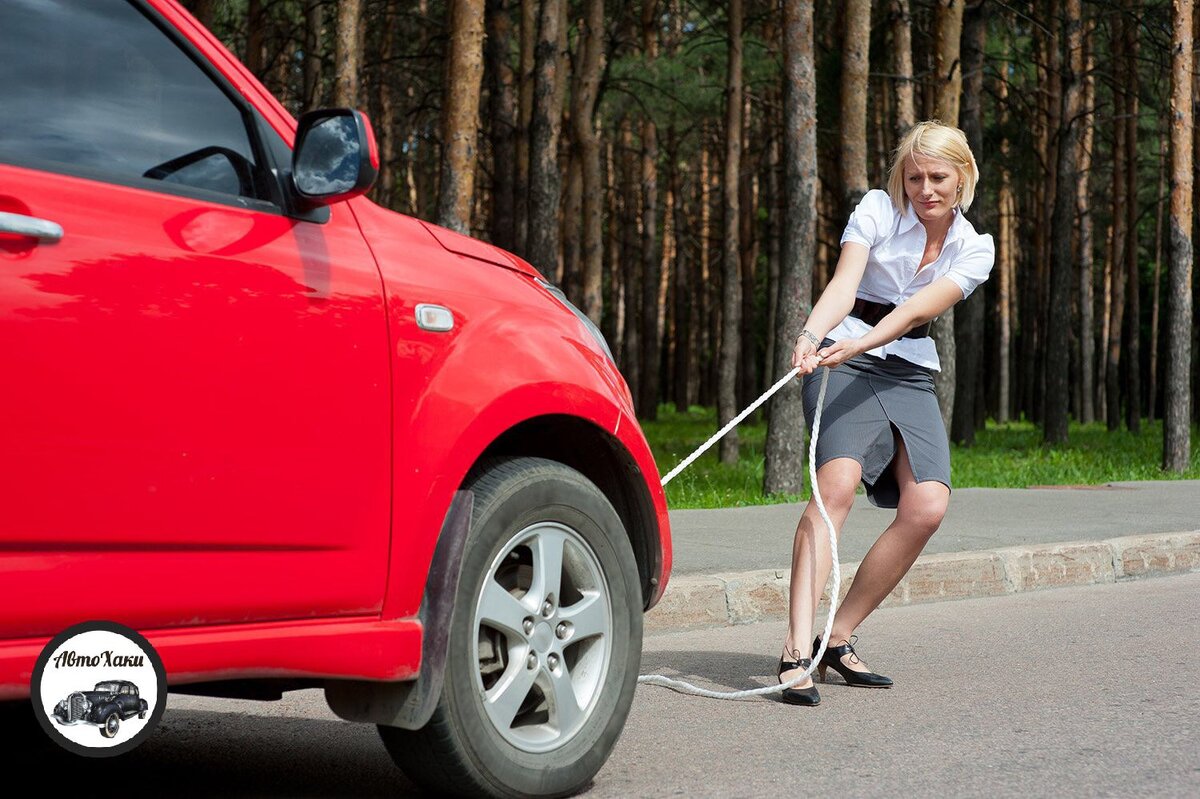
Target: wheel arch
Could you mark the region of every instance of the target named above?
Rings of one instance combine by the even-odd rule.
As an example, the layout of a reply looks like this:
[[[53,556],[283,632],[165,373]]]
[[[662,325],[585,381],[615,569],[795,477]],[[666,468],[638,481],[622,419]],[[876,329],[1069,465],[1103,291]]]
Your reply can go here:
[[[498,457],[540,457],[559,462],[581,473],[597,486],[613,506],[624,526],[637,562],[644,609],[649,608],[655,596],[662,567],[662,541],[654,505],[635,460],[618,439],[585,419],[566,415],[546,415],[529,419],[510,428],[483,451],[472,466],[464,483],[468,483],[488,460]]]
[[[649,608],[661,593],[659,575],[663,573],[664,546],[654,503],[635,459],[619,439],[585,419],[562,414],[549,414],[526,419],[505,431],[481,452],[466,471],[445,519],[432,558],[419,614],[425,630],[420,669],[416,679],[399,683],[332,681],[326,684],[326,699],[334,713],[347,720],[418,730],[428,722],[440,696],[449,638],[437,632],[448,628],[453,606],[450,601],[458,582],[473,506],[473,493],[468,489],[480,471],[498,459],[539,456],[575,469],[592,482],[610,502],[629,536],[639,574],[643,608]]]

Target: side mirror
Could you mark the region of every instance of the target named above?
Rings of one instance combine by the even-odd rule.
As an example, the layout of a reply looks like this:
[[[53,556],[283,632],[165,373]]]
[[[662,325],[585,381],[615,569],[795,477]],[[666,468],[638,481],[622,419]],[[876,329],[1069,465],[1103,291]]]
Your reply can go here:
[[[371,187],[379,172],[379,154],[371,126],[365,114],[351,109],[325,109],[308,112],[300,118],[293,155],[292,180],[296,193],[309,207],[327,205],[363,194]]]

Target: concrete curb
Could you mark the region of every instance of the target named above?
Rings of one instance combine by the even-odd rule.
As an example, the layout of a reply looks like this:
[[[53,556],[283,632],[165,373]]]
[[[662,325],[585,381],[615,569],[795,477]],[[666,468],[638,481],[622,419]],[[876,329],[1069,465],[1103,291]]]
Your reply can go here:
[[[1012,547],[983,551],[932,554],[920,557],[882,606],[892,606],[944,600],[994,596],[1048,588],[1103,583],[1200,571],[1200,530],[1184,532],[1127,536],[1099,541],[1083,541]],[[647,633],[787,619],[789,572],[783,569],[750,571],[716,575],[693,575],[673,577],[661,602],[644,618]],[[841,596],[845,595],[859,563],[842,564]]]

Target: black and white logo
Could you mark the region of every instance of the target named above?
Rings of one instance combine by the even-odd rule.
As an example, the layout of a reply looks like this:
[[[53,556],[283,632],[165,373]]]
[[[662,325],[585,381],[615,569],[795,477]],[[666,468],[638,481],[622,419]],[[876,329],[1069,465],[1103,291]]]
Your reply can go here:
[[[146,639],[134,630],[112,622],[92,621],[71,627],[54,638],[41,653],[32,674],[31,693],[35,713],[48,735],[69,751],[85,756],[102,757],[117,755],[133,749],[149,736],[165,710],[167,687],[165,671],[160,658]]]

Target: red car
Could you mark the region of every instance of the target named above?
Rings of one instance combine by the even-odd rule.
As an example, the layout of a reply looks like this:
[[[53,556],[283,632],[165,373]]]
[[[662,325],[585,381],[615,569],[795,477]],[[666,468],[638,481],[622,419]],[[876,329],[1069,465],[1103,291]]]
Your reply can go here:
[[[81,621],[107,619],[141,631],[162,656],[172,691],[266,698],[292,688],[322,686],[339,716],[378,724],[387,748],[405,771],[426,786],[462,793],[550,795],[577,790],[599,770],[621,730],[634,693],[644,612],[662,596],[672,555],[664,493],[625,384],[598,330],[528,263],[491,245],[385,210],[365,198],[379,161],[367,118],[347,109],[308,113],[298,124],[228,51],[173,0],[4,0],[0,19],[0,366],[6,382],[0,394],[0,700],[28,698],[34,661],[50,637]]]

